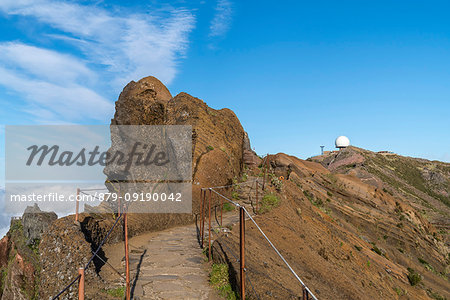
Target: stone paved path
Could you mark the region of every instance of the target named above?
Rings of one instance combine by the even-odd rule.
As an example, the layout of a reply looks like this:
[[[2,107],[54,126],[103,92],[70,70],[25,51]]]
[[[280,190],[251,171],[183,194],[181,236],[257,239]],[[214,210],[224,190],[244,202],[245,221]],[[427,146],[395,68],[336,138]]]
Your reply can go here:
[[[167,229],[159,232],[144,234],[130,239],[130,274],[132,279],[137,278],[132,283],[132,298],[137,300],[154,299],[209,299],[214,300],[221,299],[209,284],[208,279],[209,268],[201,249],[198,244],[195,224]],[[110,247],[106,246],[107,250],[108,262],[118,270],[124,270],[123,242]],[[239,221],[239,215],[236,209],[234,212],[224,213],[223,220],[224,228]],[[111,269],[105,266],[102,270],[102,278],[118,278]],[[242,199],[248,199],[248,187],[244,187],[239,192],[246,196]],[[251,206],[247,204],[245,200],[243,204],[252,212]],[[213,227],[217,227],[217,222],[213,218]],[[205,222],[206,230],[205,235],[207,235],[207,222]],[[120,286],[124,284],[121,278]]]
[[[195,225],[189,225],[189,226],[177,227],[165,230],[154,234],[147,243],[130,252],[131,278],[134,278],[137,272],[137,279],[134,284],[133,293],[133,299],[220,299],[215,292],[210,286],[208,280],[208,271],[205,262],[205,256],[203,256],[197,242]]]

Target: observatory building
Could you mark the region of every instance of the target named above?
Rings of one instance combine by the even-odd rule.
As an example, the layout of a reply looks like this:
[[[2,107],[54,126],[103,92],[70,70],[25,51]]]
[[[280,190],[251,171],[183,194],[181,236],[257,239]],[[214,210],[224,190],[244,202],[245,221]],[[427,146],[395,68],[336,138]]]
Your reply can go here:
[[[350,146],[350,142],[348,138],[345,136],[340,136],[335,140],[335,144],[336,148],[342,149],[343,148],[348,148],[346,147]]]

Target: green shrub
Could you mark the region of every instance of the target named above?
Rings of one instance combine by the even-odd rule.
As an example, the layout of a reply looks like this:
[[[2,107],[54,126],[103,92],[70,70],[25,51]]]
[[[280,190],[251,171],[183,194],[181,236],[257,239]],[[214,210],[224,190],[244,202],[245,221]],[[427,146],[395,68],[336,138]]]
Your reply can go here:
[[[313,203],[314,202],[314,198],[315,198],[313,194],[307,190],[304,190],[303,193],[308,200]]]
[[[428,296],[436,300],[446,300],[446,298],[445,297],[440,295],[439,293],[435,292],[434,293],[431,289],[427,289],[427,292]]]
[[[356,250],[361,251],[362,249],[362,247],[357,245],[354,246]]]
[[[210,283],[213,287],[219,291],[220,296],[224,297],[229,300],[236,300],[237,297],[230,284],[229,279],[229,275],[228,266],[225,264],[213,264],[212,269],[210,273]]]
[[[402,296],[406,294],[404,290],[403,289],[398,287],[395,287],[393,288],[395,292],[396,292],[398,296]]]
[[[230,211],[234,210],[234,206],[231,204],[227,202],[226,201],[223,205],[223,210],[227,212]]]
[[[241,181],[243,182],[247,181],[248,177],[247,173],[243,173],[242,176]]]
[[[275,187],[277,191],[281,191],[283,186],[283,184],[282,180],[277,177],[274,175],[273,175],[271,180],[271,184]]]
[[[121,299],[125,297],[125,287],[117,287],[119,288],[111,289],[110,289],[106,291],[108,295],[115,297],[120,297]]]
[[[208,145],[207,148],[208,151],[210,151],[214,150],[214,147],[210,145]]]
[[[421,258],[418,258],[418,261],[428,270],[433,272],[434,270],[434,269],[428,262]]]
[[[239,193],[235,191],[233,191],[231,195],[232,197],[232,199],[236,200],[240,200]]]
[[[409,281],[412,287],[418,284],[422,280],[422,276],[413,269],[412,268],[408,268],[408,274],[407,276]]]
[[[261,205],[259,211],[260,213],[264,213],[269,211],[273,208],[278,206],[280,201],[280,200],[277,195],[271,194],[265,194],[261,201]]]
[[[383,256],[383,252],[376,246],[374,245],[372,249],[371,250],[381,256]]]
[[[327,191],[327,195],[330,197],[334,196],[333,195],[330,191]]]
[[[323,205],[324,204],[322,199],[321,198],[317,198],[317,200],[313,202],[313,206],[314,205],[318,207],[322,207]]]

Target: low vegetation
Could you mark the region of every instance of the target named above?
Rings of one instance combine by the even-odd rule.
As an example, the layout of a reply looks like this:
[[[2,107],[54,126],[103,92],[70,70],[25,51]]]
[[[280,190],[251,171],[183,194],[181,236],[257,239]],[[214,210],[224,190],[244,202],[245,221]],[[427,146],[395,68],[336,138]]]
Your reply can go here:
[[[271,179],[271,184],[275,187],[277,191],[281,191],[283,186],[283,184],[282,180],[274,175],[273,175]]]
[[[434,269],[428,262],[421,258],[418,258],[418,261],[428,270],[432,272],[434,272]]]
[[[413,269],[412,268],[408,268],[408,274],[407,276],[409,281],[412,287],[420,283],[422,279],[422,276]]]
[[[431,289],[427,289],[427,292],[428,296],[432,298],[432,299],[439,300],[446,300],[446,298],[442,296],[438,293],[437,292],[433,292]]]
[[[118,288],[106,290],[106,293],[111,296],[121,298],[119,299],[123,299],[125,296],[125,287],[118,287]]]
[[[265,213],[270,211],[274,208],[280,205],[280,200],[277,195],[271,193],[264,195],[264,196],[261,201],[261,205],[259,211],[259,213]]]
[[[223,211],[228,212],[234,210],[234,206],[231,204],[227,202],[226,201],[223,205]]]
[[[398,296],[402,296],[406,295],[406,291],[405,291],[401,288],[399,287],[395,287],[393,288],[396,293]]]
[[[227,264],[213,264],[212,269],[209,276],[210,278],[210,284],[218,291],[221,296],[229,300],[234,300],[238,299],[237,295],[233,290],[229,281],[229,272]]]

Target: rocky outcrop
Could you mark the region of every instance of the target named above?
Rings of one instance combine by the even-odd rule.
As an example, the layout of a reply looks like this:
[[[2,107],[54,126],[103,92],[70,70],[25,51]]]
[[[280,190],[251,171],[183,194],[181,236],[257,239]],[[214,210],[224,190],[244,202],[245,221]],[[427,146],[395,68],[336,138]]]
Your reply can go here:
[[[116,103],[116,114],[110,123],[113,125],[192,125],[192,208],[194,213],[198,210],[198,206],[201,187],[227,185],[240,176],[243,164],[244,149],[250,147],[248,138],[235,114],[227,108],[216,110],[208,106],[205,102],[186,93],[181,93],[172,98],[169,91],[160,81],[153,77],[147,77],[135,82],[131,82],[125,87]],[[159,230],[173,225],[190,223],[195,219],[189,214],[129,214],[129,230],[130,236],[151,230]],[[102,224],[112,224],[111,216],[101,216],[90,220],[88,226],[92,232],[100,233],[96,239],[101,239],[101,232],[104,232]],[[112,169],[107,167],[104,172],[111,175]],[[116,147],[112,141],[112,148]]]
[[[34,206],[28,206],[25,211],[22,217],[22,221],[24,234],[27,239],[27,245],[36,244],[40,240],[43,233],[47,231],[51,223],[57,219],[56,213],[52,212],[45,212],[40,209],[36,203]]]
[[[73,216],[69,216],[56,220],[49,228],[47,232],[43,236],[39,246],[41,271],[40,290],[40,299],[47,299],[54,296],[78,275],[78,269],[85,266],[89,259],[92,255],[93,247],[87,240],[78,223],[76,223]],[[89,268],[85,270],[86,282],[86,295],[87,299],[100,299],[95,297],[96,293],[104,288],[102,281],[98,277],[96,271],[96,262],[90,264]],[[64,294],[62,299],[74,299],[78,297],[77,285],[75,284]],[[107,295],[103,295],[101,299],[106,299]]]
[[[0,242],[0,299],[38,299],[38,294],[39,270],[39,265],[38,256],[35,248],[31,247],[26,244],[26,239],[23,230],[21,218],[11,219],[11,227],[7,234]]]
[[[251,144],[247,132],[244,133],[243,152],[243,163],[247,166],[251,168],[258,166],[262,161],[260,157],[256,154],[256,152],[251,149]]]
[[[172,97],[167,88],[157,79],[154,77],[150,76],[142,79],[137,82],[133,81],[126,85],[121,93],[117,102],[114,118],[111,123],[121,125],[151,125],[164,124],[165,120],[165,106]]]

